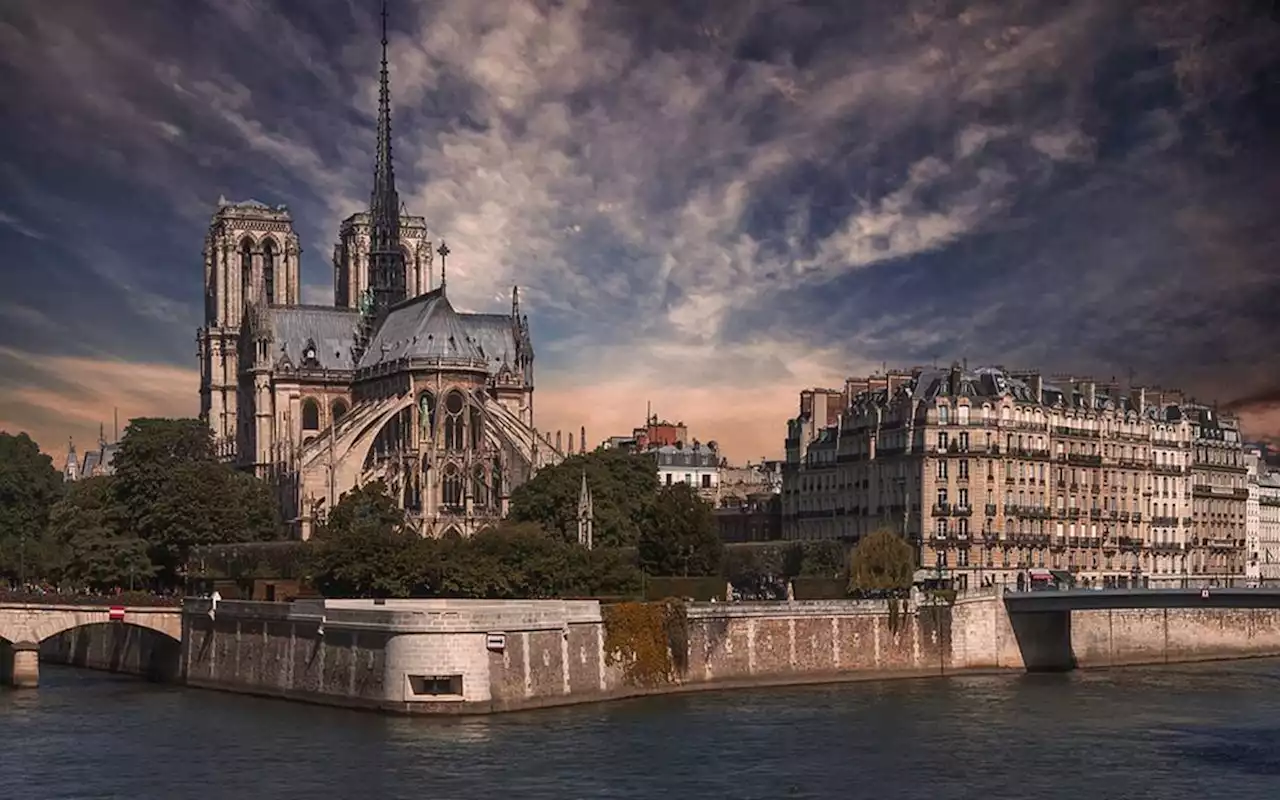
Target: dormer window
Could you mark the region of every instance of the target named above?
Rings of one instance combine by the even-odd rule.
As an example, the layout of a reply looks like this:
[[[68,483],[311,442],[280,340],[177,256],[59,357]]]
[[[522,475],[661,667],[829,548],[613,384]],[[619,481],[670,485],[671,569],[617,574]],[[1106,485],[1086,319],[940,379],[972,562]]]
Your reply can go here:
[[[318,367],[319,365],[316,346],[313,340],[308,340],[302,351],[302,365],[305,367]]]

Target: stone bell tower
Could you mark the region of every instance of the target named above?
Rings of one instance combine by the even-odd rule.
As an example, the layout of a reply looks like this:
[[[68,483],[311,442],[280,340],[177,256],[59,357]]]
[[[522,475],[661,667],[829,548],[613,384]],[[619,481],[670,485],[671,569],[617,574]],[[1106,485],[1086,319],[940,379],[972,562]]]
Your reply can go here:
[[[301,249],[288,210],[283,206],[271,207],[256,201],[233,203],[220,199],[204,242],[204,325],[198,330],[197,338],[201,377],[201,418],[209,424],[221,452],[234,445],[237,431],[237,387],[240,369],[238,353],[240,326],[250,305],[298,305],[301,295],[299,262]]]

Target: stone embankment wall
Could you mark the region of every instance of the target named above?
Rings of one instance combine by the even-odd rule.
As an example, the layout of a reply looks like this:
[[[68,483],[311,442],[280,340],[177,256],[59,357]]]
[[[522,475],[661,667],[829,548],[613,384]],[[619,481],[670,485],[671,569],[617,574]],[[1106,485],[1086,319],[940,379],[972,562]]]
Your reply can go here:
[[[794,684],[839,680],[950,675],[972,672],[1162,663],[1280,654],[1280,610],[1182,609],[1009,614],[997,593],[974,592],[949,606],[908,603],[897,609],[874,601],[700,604],[681,607],[678,624],[626,651],[607,652],[623,638],[592,601],[372,601],[221,602],[211,617],[208,601],[190,601],[185,615],[181,665],[189,685],[407,713],[480,713],[719,687]],[[638,652],[650,658],[668,654],[665,669],[637,678]]]
[[[167,683],[180,679],[180,643],[168,636],[140,626],[108,623],[75,628],[53,636],[40,643],[39,658],[42,663],[65,665],[138,676]]]
[[[1211,609],[1178,608],[1174,609],[1137,609],[1071,612],[1070,632],[1074,665],[1081,668],[1187,662],[1280,655],[1280,609]]]

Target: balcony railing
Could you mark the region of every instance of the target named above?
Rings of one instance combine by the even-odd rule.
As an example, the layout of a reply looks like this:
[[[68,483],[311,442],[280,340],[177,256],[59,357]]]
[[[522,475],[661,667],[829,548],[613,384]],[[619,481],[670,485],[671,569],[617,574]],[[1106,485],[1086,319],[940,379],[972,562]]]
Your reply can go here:
[[[1089,466],[1101,466],[1102,462],[1102,455],[1093,454],[1067,453],[1067,462],[1072,465]]]
[[[986,516],[991,517],[996,516],[997,512],[997,506],[994,504],[986,504],[984,509]]]
[[[1151,520],[1151,525],[1159,527],[1172,527],[1178,525],[1178,518],[1173,516],[1153,516]]]

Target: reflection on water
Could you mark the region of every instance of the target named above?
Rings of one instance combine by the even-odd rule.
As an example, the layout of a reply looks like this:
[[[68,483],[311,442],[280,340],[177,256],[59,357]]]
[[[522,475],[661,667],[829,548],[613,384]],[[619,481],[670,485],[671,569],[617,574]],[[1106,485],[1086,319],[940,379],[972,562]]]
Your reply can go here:
[[[45,667],[38,692],[0,692],[0,786],[22,788],[21,797],[224,798],[260,797],[477,798],[497,791],[519,798],[886,798],[1159,798],[1280,798],[1280,662],[1267,660],[1070,674],[918,680],[683,695],[488,717],[401,718],[169,687],[82,671]]]

